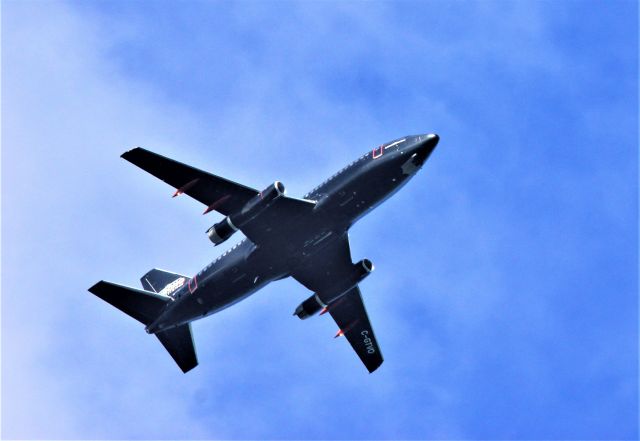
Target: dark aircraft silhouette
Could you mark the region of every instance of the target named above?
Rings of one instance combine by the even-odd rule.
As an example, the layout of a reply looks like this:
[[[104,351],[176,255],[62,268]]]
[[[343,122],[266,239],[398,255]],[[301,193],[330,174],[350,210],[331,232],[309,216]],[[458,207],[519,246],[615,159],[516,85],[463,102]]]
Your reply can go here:
[[[185,193],[207,206],[204,212],[217,211],[226,217],[206,231],[210,240],[218,246],[239,230],[247,237],[223,254],[193,277],[189,277],[153,268],[141,278],[142,290],[103,281],[96,283],[89,291],[144,324],[147,333],[155,334],[182,370],[186,373],[198,364],[191,332],[190,322],[217,312],[245,298],[272,281],[291,276],[314,293],[295,309],[294,314],[303,320],[317,313],[329,312],[339,327],[336,337],[344,335],[368,370],[372,372],[380,366],[383,359],[363,303],[358,285],[373,269],[373,264],[367,259],[352,263],[347,231],[356,221],[399,189],[420,169],[440,140],[436,134],[405,137],[379,146],[348,165],[300,199],[286,196],[284,185],[277,181],[261,192],[164,157],[141,148],[134,148],[121,156],[177,189],[173,197]]]

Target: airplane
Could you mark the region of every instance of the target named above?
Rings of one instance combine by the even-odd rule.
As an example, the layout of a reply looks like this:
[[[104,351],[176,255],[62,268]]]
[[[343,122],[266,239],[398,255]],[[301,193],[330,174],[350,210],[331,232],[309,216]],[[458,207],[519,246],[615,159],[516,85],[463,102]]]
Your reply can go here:
[[[358,284],[374,270],[373,263],[365,258],[353,264],[347,232],[354,223],[406,184],[424,164],[438,143],[440,137],[435,134],[407,136],[378,146],[352,162],[301,198],[286,196],[285,185],[277,181],[260,191],[173,160],[139,147],[125,152],[121,157],[174,187],[173,198],[184,193],[205,205],[204,215],[215,210],[225,217],[207,230],[208,237],[215,246],[222,244],[238,231],[244,234],[244,239],[226,251],[194,276],[190,277],[154,268],[140,278],[143,290],[104,281],[97,282],[89,291],[143,324],[147,333],[155,335],[185,374],[198,364],[190,323],[226,308],[246,298],[272,281],[292,277],[313,293],[297,306],[293,314],[301,319],[328,312],[339,327],[336,337],[344,335],[369,372],[375,371],[384,361],[365,308]]]

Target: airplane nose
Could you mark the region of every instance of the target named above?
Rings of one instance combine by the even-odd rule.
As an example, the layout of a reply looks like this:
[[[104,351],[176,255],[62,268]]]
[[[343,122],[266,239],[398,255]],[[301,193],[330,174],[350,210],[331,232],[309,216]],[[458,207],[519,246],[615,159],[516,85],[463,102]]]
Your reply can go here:
[[[422,147],[427,147],[433,150],[438,143],[440,138],[437,134],[430,134],[426,135],[422,135],[425,137],[418,144]]]
[[[420,136],[420,140],[415,144],[414,148],[417,155],[416,162],[421,165],[425,162],[438,143],[440,138],[437,134],[429,134]]]

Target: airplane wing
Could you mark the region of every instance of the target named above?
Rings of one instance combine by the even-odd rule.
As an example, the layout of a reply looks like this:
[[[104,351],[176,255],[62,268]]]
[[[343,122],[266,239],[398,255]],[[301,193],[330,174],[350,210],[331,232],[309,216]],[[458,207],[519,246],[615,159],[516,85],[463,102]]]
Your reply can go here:
[[[347,339],[356,353],[370,373],[376,370],[383,363],[383,358],[365,308],[361,295],[359,287],[355,286],[340,298],[328,306],[328,310],[338,326],[341,332]],[[345,277],[352,264],[351,256],[347,234],[336,240],[325,248],[310,256],[305,264],[292,272],[291,276],[313,292],[320,293],[329,287],[331,281],[341,277]]]
[[[383,363],[383,358],[368,317],[361,295],[359,287],[355,286],[346,294],[335,302],[335,304],[329,306],[329,312],[339,327],[370,373],[377,369]]]
[[[139,167],[177,189],[174,197],[182,193],[186,194],[202,203],[208,207],[226,216],[238,211],[253,197],[259,194],[258,190],[231,181],[149,151],[140,147],[137,147],[124,153],[121,157]]]

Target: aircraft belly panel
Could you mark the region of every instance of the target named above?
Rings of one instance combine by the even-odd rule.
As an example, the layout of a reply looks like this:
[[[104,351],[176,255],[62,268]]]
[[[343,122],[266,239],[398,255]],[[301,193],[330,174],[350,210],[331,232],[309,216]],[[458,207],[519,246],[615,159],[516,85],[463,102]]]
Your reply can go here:
[[[280,273],[268,270],[272,269],[261,262],[256,262],[255,259],[247,260],[243,259],[233,266],[225,267],[208,275],[206,274],[195,276],[198,278],[197,287],[191,291],[186,291],[169,313],[169,321],[173,324],[181,324],[207,316],[220,311],[246,298],[276,278],[282,277]],[[255,271],[256,267],[267,269],[260,274]]]

